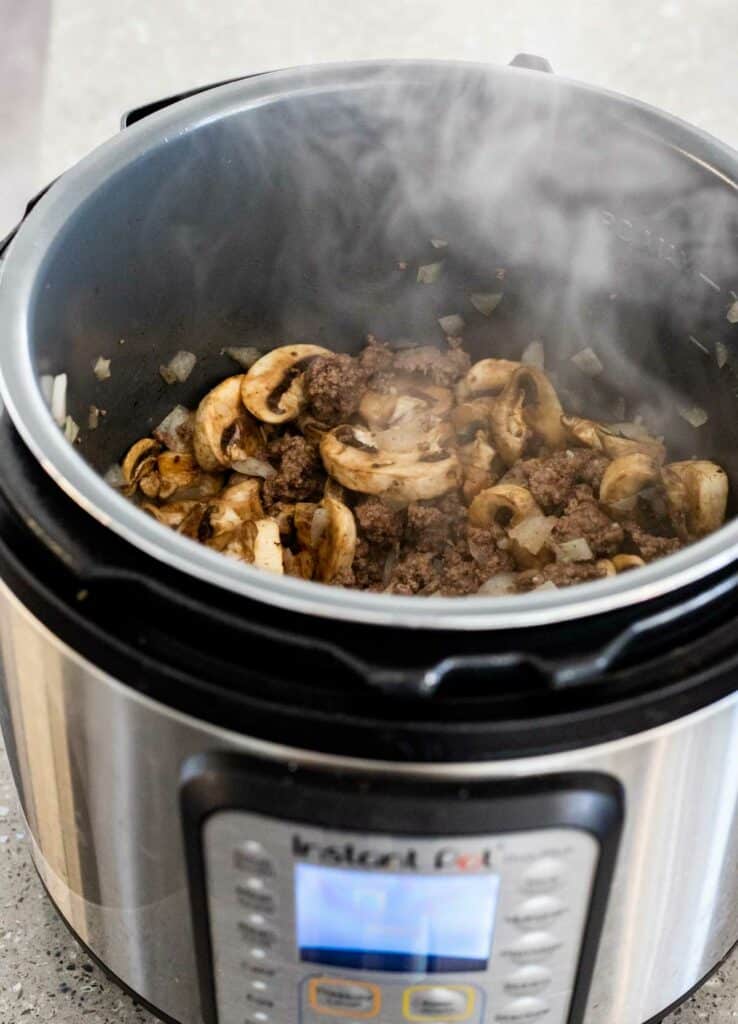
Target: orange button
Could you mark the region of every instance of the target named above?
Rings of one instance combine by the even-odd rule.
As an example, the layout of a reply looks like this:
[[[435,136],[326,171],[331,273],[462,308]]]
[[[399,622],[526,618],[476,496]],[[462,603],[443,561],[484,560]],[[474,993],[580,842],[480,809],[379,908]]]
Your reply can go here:
[[[311,1008],[321,1014],[339,1017],[351,1017],[355,1019],[368,1019],[378,1015],[381,1005],[381,990],[377,984],[353,981],[346,978],[318,977],[310,979],[308,986],[308,997]]]
[[[428,1022],[441,1019],[445,1022],[454,1022],[466,1020],[471,1016],[474,1010],[476,995],[474,987],[466,985],[415,985],[407,988],[403,994],[403,1014],[406,1020],[416,1022]]]

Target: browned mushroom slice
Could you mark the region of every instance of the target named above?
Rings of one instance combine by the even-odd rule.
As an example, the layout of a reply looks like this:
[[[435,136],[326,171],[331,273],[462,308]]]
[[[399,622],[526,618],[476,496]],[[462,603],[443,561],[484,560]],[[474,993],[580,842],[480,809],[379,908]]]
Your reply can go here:
[[[343,425],[325,435],[319,447],[327,472],[348,489],[368,494],[382,494],[400,503],[405,503],[437,497],[455,487],[459,478],[459,465],[456,456],[443,451],[421,451],[417,449],[400,452],[387,452],[376,447],[374,435],[370,431]]]
[[[659,469],[655,460],[648,455],[637,453],[622,456],[613,460],[606,469],[600,484],[599,499],[605,504],[626,510],[629,502],[634,502],[639,493],[659,479]]]
[[[521,363],[504,359],[490,358],[479,361],[473,365],[457,386],[456,393],[458,402],[464,402],[476,396],[500,394],[508,384],[514,373],[521,367]]]
[[[275,520],[268,518],[245,522],[231,538],[223,550],[226,555],[264,570],[279,574],[284,573],[283,552],[278,526]]]
[[[157,470],[160,481],[158,492],[159,500],[166,501],[172,499],[180,501],[204,499],[215,495],[222,489],[223,479],[220,474],[207,473],[200,468],[193,455],[176,453],[172,451],[164,451],[157,457]]]
[[[319,507],[325,512],[325,522],[314,552],[315,578],[326,583],[332,582],[343,572],[351,568],[354,558],[357,537],[354,516],[346,504],[326,496]]]
[[[319,356],[331,356],[332,352],[320,346],[305,344],[278,347],[260,358],[242,379],[241,392],[243,403],[253,416],[264,422],[276,424],[296,419],[306,406],[306,400],[303,384],[303,374],[312,361]]]
[[[469,509],[469,519],[472,525],[482,528],[501,527],[507,530],[512,544],[512,553],[520,568],[532,568],[546,564],[553,557],[545,545],[553,527],[552,517],[545,517],[528,489],[514,484],[499,484],[482,491],[474,498]]]
[[[561,421],[565,431],[566,437],[594,450],[601,450],[612,459],[631,454],[645,454],[661,464],[665,457],[665,446],[659,439],[651,436],[635,424],[613,424],[607,425],[584,418],[572,416],[562,416]]]
[[[402,376],[394,379],[392,392],[367,391],[361,399],[359,413],[372,430],[381,430],[393,425],[427,416],[442,419],[450,413],[453,402],[453,395],[451,389]]]
[[[184,501],[170,502],[161,506],[147,502],[141,506],[144,511],[151,515],[160,523],[174,529],[178,529],[186,518],[196,507],[204,511],[204,504],[193,500],[182,500]]]
[[[121,469],[125,486],[124,493],[130,496],[146,477],[156,473],[157,469],[156,459],[163,448],[158,442],[150,438],[143,438],[135,443],[128,451],[122,463]],[[154,478],[155,487],[148,486],[144,492],[149,497],[155,497],[158,492],[158,474]],[[146,493],[150,490],[154,493]]]
[[[491,486],[499,479],[500,474],[497,467],[498,458],[495,450],[489,443],[483,430],[478,430],[473,441],[459,447],[458,452],[458,457],[461,464],[463,476],[463,492],[465,499],[469,502],[482,490]]]
[[[233,463],[257,455],[262,449],[265,441],[261,426],[248,414],[241,401],[241,390],[242,374],[227,379],[210,391],[201,402],[196,413],[193,441],[196,460],[204,470],[209,471],[230,467]]]
[[[673,520],[682,537],[702,537],[718,529],[725,521],[729,488],[727,474],[718,464],[704,460],[673,462],[662,469],[662,476]]]

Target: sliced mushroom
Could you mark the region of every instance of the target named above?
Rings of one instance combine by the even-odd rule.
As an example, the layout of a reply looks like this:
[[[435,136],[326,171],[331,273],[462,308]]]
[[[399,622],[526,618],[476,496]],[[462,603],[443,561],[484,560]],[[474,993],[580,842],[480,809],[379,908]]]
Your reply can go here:
[[[616,575],[617,569],[613,559],[600,559],[595,563],[597,568],[601,570],[603,577],[608,577]],[[622,555],[617,557],[623,557]]]
[[[463,493],[467,502],[471,501],[480,491],[493,485],[499,478],[496,464],[498,460],[496,450],[488,443],[484,431],[478,430],[473,441],[459,447],[458,452],[458,457],[461,464],[463,476]]]
[[[200,507],[204,511],[202,503],[192,500],[170,502],[162,506],[147,502],[141,506],[143,510],[154,517],[160,523],[174,529],[178,528],[195,507]]]
[[[640,492],[659,478],[659,468],[654,459],[642,453],[636,453],[622,456],[613,460],[606,469],[601,482],[599,492],[600,501],[609,505],[626,502],[630,499],[635,499]]]
[[[662,476],[671,513],[677,530],[683,536],[702,537],[721,527],[725,520],[729,488],[727,474],[718,464],[704,460],[696,460],[672,463],[662,468]]]
[[[456,456],[442,450],[434,451],[385,452],[375,446],[374,436],[370,431],[350,426],[340,426],[327,434],[321,443],[320,450],[327,472],[348,489],[368,494],[381,494],[400,503],[405,503],[437,497],[453,488],[459,479],[459,465]]]
[[[336,579],[341,573],[350,569],[354,559],[357,538],[355,521],[352,511],[343,503],[329,497],[322,500],[321,507],[326,511],[326,522],[314,554],[315,568],[314,577],[324,583],[329,583]]]
[[[469,521],[475,526],[486,528],[496,524],[508,528],[517,526],[528,516],[544,516],[532,495],[528,489],[514,484],[498,484],[479,493],[473,500],[469,509]]]
[[[489,421],[492,440],[506,466],[511,466],[521,458],[532,434],[524,415],[525,392],[516,388],[507,388],[490,409]]]
[[[600,435],[602,425],[594,421],[582,417],[562,415],[561,422],[567,438],[593,450],[602,450],[602,441]]]
[[[252,415],[264,422],[276,424],[296,419],[306,405],[303,383],[303,374],[311,362],[319,356],[332,356],[331,352],[323,347],[307,344],[296,344],[277,348],[258,359],[242,379],[241,394],[243,403]]]
[[[168,451],[160,453],[157,459],[157,471],[159,479],[158,496],[160,500],[166,501],[172,499],[179,501],[204,499],[215,495],[222,489],[223,481],[221,474],[207,473],[200,468],[192,455]]]
[[[295,505],[294,516],[293,520],[298,542],[301,549],[311,549],[313,545],[312,528],[313,520],[318,504],[310,502],[300,502]]]
[[[261,489],[259,479],[244,479],[232,478],[228,485],[219,496],[220,500],[234,509],[242,519],[258,519],[264,517],[264,512],[261,501]]]
[[[397,377],[392,392],[367,391],[361,399],[359,413],[372,430],[380,430],[396,424],[427,415],[440,419],[448,415],[451,410],[453,402],[453,395],[450,389],[428,383],[415,381],[411,378]]]
[[[288,549],[283,550],[283,561],[285,574],[295,577],[308,580],[313,579],[314,569],[314,559],[312,554],[308,549],[303,549],[296,553],[294,553]]]
[[[613,459],[621,456],[640,453],[649,456],[659,463],[663,462],[665,455],[665,446],[659,439],[652,437],[644,432],[638,437],[630,437],[620,433],[613,425],[609,426],[584,418],[573,416],[562,416],[561,421],[568,438],[594,450],[600,450]]]
[[[224,553],[230,557],[252,564],[258,568],[279,574],[284,573],[283,551],[277,522],[269,517],[244,523],[223,549]]]
[[[489,416],[494,400],[487,397],[473,399],[456,406],[452,411],[451,420],[460,442],[469,442],[475,438],[479,430],[489,431]]]
[[[193,441],[196,460],[204,470],[211,471],[231,466],[235,462],[257,455],[263,449],[264,437],[262,429],[244,408],[241,399],[241,386],[244,376],[237,375],[227,379],[210,391],[200,403],[196,413]]]
[[[515,371],[521,367],[521,363],[504,359],[489,358],[481,360],[474,364],[457,386],[456,394],[458,402],[466,402],[469,398],[481,395],[492,395],[501,393],[507,385]]]
[[[555,450],[563,447],[565,442],[565,432],[562,422],[563,410],[555,389],[546,375],[537,367],[525,365],[519,368],[512,376],[506,390],[518,389],[525,394],[524,413],[526,421],[536,435],[542,439],[548,447]]]
[[[631,554],[617,554],[612,559],[612,564],[617,574],[636,568],[644,566],[645,562],[641,557]]]
[[[156,460],[162,449],[161,444],[150,438],[143,438],[134,444],[127,453],[122,463],[121,469],[124,482],[127,486],[124,492],[129,495],[134,492],[144,478],[156,472]],[[147,496],[155,497],[158,492],[158,480],[157,486],[153,494]]]

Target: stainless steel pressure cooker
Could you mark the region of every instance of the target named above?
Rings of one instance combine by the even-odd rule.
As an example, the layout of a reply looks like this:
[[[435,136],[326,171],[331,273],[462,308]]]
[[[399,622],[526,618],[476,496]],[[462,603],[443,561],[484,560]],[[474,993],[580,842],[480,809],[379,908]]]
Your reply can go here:
[[[491,1024],[643,1024],[661,1019],[715,968],[738,940],[738,525],[734,520],[706,539],[636,572],[571,588],[514,597],[414,598],[358,592],[262,573],[199,546],[159,525],[105,483],[101,474],[176,403],[192,406],[228,369],[221,349],[235,343],[271,347],[298,339],[356,351],[366,333],[418,341],[438,336],[437,320],[504,268],[505,302],[466,337],[473,354],[514,354],[529,339],[542,337],[560,388],[584,412],[626,406],[649,417],[685,457],[709,453],[738,480],[738,155],[711,137],[643,104],[547,74],[544,62],[523,58],[509,68],[434,62],[347,64],[264,74],[151,105],[128,116],[122,132],[56,181],[30,211],[0,260],[0,527],[1,720],[41,880],[69,927],[111,974],[163,1019],[183,1024],[325,1024],[362,1021]],[[72,446],[52,420],[38,380],[66,372],[70,413],[82,424],[92,403],[107,415]],[[430,238],[453,240],[438,288],[418,288],[397,262],[426,261]],[[178,348],[197,354],[196,372],[174,388],[157,371]],[[607,371],[578,387],[569,356],[587,342]],[[708,414],[699,430],[678,412],[695,404]],[[92,372],[100,355],[112,361],[109,380]]]

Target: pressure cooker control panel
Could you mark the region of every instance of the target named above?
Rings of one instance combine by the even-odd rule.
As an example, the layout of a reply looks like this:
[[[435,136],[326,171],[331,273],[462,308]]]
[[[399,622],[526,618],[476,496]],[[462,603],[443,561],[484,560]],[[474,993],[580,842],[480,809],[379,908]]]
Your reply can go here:
[[[510,802],[496,830],[492,805],[465,798],[459,832],[425,835],[423,807],[434,787],[407,813],[404,828],[380,830],[371,806],[366,803],[366,827],[355,828],[356,812],[347,814],[346,795],[338,786],[332,816],[352,818],[352,827],[311,823],[309,802],[296,819],[290,816],[290,801],[274,791],[269,812],[225,805],[188,818],[200,833],[194,858],[195,930],[208,932],[199,954],[207,960],[205,1018],[221,1024],[334,1024],[372,1021],[376,1024],[450,1024],[455,1021],[470,1024],[571,1024],[575,992],[592,946],[593,897],[611,839],[572,821],[549,822],[550,812],[565,809],[562,799],[537,801],[542,813],[538,825],[529,800],[520,796],[520,827],[511,829]],[[322,790],[313,810],[320,820],[328,791]],[[391,805],[394,796],[389,786],[382,798]],[[466,831],[476,821],[478,832]]]

